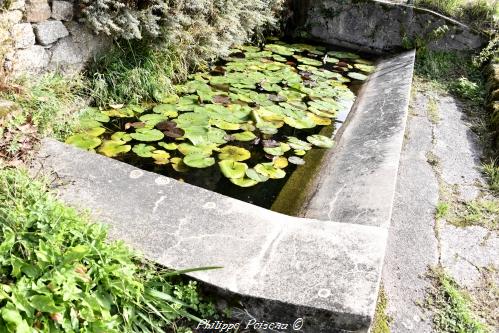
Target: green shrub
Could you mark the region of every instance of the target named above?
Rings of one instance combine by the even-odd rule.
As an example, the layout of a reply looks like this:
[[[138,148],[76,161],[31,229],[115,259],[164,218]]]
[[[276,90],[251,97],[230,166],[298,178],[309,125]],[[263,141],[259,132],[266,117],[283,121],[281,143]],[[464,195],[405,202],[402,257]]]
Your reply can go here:
[[[108,333],[172,331],[177,320],[184,318],[196,319],[187,312],[202,310],[208,314],[214,314],[213,306],[202,302],[193,283],[174,285],[172,279],[173,273],[160,270],[138,257],[120,242],[106,242],[106,230],[101,225],[90,223],[78,215],[75,210],[65,206],[51,196],[44,183],[30,178],[24,171],[0,169],[0,332],[33,332],[33,328],[46,332],[104,332]]]
[[[153,13],[162,17],[159,23],[161,27],[155,38],[144,38],[140,40],[119,40],[111,53],[98,60],[96,64],[90,71],[92,84],[93,96],[99,105],[111,103],[136,103],[140,101],[157,100],[159,95],[168,91],[172,82],[176,82],[185,78],[189,69],[205,66],[209,62],[228,54],[230,48],[234,45],[246,43],[258,32],[277,23],[277,14],[284,0],[180,0],[165,2],[163,11]],[[130,36],[117,33],[116,37],[128,38]]]

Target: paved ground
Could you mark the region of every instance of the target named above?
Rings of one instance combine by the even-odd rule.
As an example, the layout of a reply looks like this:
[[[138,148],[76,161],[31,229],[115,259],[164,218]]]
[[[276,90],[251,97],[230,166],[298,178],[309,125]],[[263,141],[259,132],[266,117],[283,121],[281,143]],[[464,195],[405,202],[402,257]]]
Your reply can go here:
[[[435,221],[435,206],[445,197],[452,196],[455,200],[465,202],[485,195],[485,182],[479,170],[481,151],[477,136],[470,129],[470,121],[464,113],[461,105],[452,97],[434,92],[422,92],[415,89],[412,100],[399,172],[399,178],[383,276],[383,283],[388,302],[388,315],[392,318],[391,331],[396,333],[407,332],[433,332],[431,324],[431,312],[422,309],[426,289],[430,285],[426,276],[429,267],[434,267],[439,264],[463,287],[472,291],[483,290],[483,282],[482,273],[484,268],[499,268],[499,239],[497,233],[478,226],[466,227],[456,227],[441,219]]]

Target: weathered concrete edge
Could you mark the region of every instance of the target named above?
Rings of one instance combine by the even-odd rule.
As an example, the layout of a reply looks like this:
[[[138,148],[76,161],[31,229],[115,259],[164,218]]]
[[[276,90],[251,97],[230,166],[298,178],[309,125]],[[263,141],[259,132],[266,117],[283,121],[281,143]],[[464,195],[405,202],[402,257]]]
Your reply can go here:
[[[409,106],[415,57],[415,50],[390,57],[379,62],[376,71],[362,88],[350,114],[348,122],[335,149],[327,152],[320,169],[307,188],[309,199],[303,203],[300,216],[319,220],[340,221],[346,223],[372,225],[387,228],[390,223],[400,158],[403,142]]]
[[[292,322],[299,317],[305,318],[305,325],[301,332],[334,332],[343,329],[351,331],[366,331],[373,318],[387,238],[387,229],[376,227],[290,217],[152,173],[145,172],[124,163],[95,154],[85,152],[53,140],[45,140],[35,163],[58,177],[60,199],[78,208],[89,209],[93,218],[110,225],[110,238],[123,240],[151,260],[170,268],[177,269],[214,265],[223,266],[222,270],[191,273],[193,277],[225,293],[242,296],[246,308],[254,317],[267,321]],[[170,199],[182,197],[182,201]]]

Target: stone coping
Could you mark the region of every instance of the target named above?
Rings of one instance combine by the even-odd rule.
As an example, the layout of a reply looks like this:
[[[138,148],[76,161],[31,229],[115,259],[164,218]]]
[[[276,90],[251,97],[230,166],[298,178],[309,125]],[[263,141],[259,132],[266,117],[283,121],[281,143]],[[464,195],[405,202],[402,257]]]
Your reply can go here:
[[[292,217],[271,211],[163,176],[140,170],[127,164],[93,153],[89,153],[50,139],[44,140],[34,164],[58,177],[58,195],[65,202],[80,209],[89,210],[92,217],[109,225],[111,238],[123,240],[151,260],[174,270],[206,266],[223,266],[218,270],[203,271],[188,274],[222,295],[239,297],[246,310],[252,317],[270,322],[292,323],[298,318],[303,318],[303,326],[299,332],[367,332],[374,315],[386,243],[396,172],[402,143],[401,136],[404,129],[414,52],[409,52],[386,59],[379,64],[380,72],[372,77],[363,94],[375,100],[377,94],[368,91],[378,89],[378,95],[387,97],[374,107],[371,103],[365,104],[360,97],[348,125],[352,127],[352,133],[341,137],[339,145],[348,149],[350,141],[369,141],[359,136],[368,134],[360,130],[356,137],[354,129],[365,128],[358,123],[366,120],[366,111],[376,114],[380,124],[389,124],[383,137],[387,139],[383,145],[366,145],[379,150],[363,150],[352,154],[383,154],[375,157],[381,163],[372,163],[374,177],[364,177],[352,193],[378,193],[383,199],[364,202],[365,196],[354,196],[335,201],[342,204],[351,201],[350,207],[372,205],[372,209],[358,218],[369,220],[368,225],[337,220]],[[329,186],[328,177],[335,173],[321,174],[322,190]],[[376,214],[378,223],[371,223],[370,214]],[[361,172],[364,168],[351,165],[352,169]],[[328,167],[339,167],[330,161],[326,161]],[[380,167],[382,178],[375,172]],[[338,174],[346,169],[337,169]],[[334,159],[334,154],[327,159]]]

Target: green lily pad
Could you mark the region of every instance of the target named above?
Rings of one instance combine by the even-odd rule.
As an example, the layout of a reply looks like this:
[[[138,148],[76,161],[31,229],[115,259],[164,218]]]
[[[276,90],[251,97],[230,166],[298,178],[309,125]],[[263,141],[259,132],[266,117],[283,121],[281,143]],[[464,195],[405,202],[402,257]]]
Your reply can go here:
[[[187,172],[189,169],[189,167],[184,163],[182,158],[176,157],[170,159],[171,164],[173,169],[178,172]]]
[[[178,113],[176,109],[176,106],[172,104],[159,104],[153,108],[153,112],[164,115],[164,116],[172,118],[178,116]]]
[[[81,134],[76,134],[71,136],[67,138],[66,143],[85,150],[92,150],[99,146],[100,145],[102,141],[98,138],[96,136],[85,133],[79,133]]]
[[[353,79],[363,81],[367,79],[367,75],[362,74],[357,72],[350,72],[346,75],[349,77]]]
[[[168,164],[170,156],[171,155],[167,152],[163,150],[154,150],[151,155],[151,157],[154,159],[154,163],[159,165],[163,165]]]
[[[259,182],[249,178],[231,178],[230,181],[234,184],[241,187],[245,187],[243,188],[254,186],[258,184]]]
[[[376,67],[372,65],[362,64],[356,63],[358,64],[354,64],[354,66],[355,68],[367,73],[370,73],[374,72],[375,68]]]
[[[299,156],[304,156],[306,153],[306,151],[304,150],[294,150],[294,155]]]
[[[92,136],[97,137],[103,134],[106,130],[104,128],[100,127],[94,127],[96,128],[92,128],[85,130],[85,133]]]
[[[288,159],[289,163],[297,165],[301,165],[305,164],[305,162],[302,158],[295,156],[290,156]]]
[[[144,144],[138,144],[133,146],[132,151],[137,155],[144,158],[152,157],[152,152],[156,150],[157,149],[153,146],[148,145]]]
[[[279,156],[283,155],[288,151],[290,150],[290,146],[288,144],[284,143],[279,143],[279,146],[275,147],[266,147],[262,149],[268,154],[275,156]]]
[[[312,147],[310,143],[299,139],[295,137],[290,136],[289,138],[288,136],[288,142],[287,142],[290,147],[296,150],[304,150],[304,151],[312,149]]]
[[[164,138],[164,134],[160,131],[155,129],[142,128],[138,128],[135,133],[131,133],[130,136],[134,139],[139,141],[148,142],[158,141]]]
[[[355,59],[360,58],[360,56],[356,54],[350,52],[338,51],[330,51],[326,53],[328,54],[326,55],[334,57],[341,59]]]
[[[167,150],[177,150],[178,146],[176,143],[169,143],[161,142],[159,143],[158,144],[158,145],[166,149]]]
[[[135,114],[132,109],[126,108],[122,108],[124,109],[113,109],[105,111],[102,111],[103,114],[108,116],[111,117],[125,118],[134,117]]]
[[[305,57],[296,55],[294,55],[294,58],[299,62],[306,65],[315,66],[322,66],[323,64],[321,61]]]
[[[288,165],[288,159],[282,156],[277,156],[273,161],[274,168],[275,167],[281,169],[283,169],[287,167]]]
[[[159,123],[164,121],[168,120],[168,117],[162,114],[158,114],[152,113],[154,114],[148,114],[144,115],[139,118],[140,121],[145,123],[145,126],[149,128],[152,128]]]
[[[112,134],[111,139],[112,140],[117,141],[121,141],[128,142],[132,140],[132,138],[129,134],[125,132],[120,131]]]
[[[258,182],[264,182],[268,180],[270,178],[258,172],[253,168],[248,168],[246,171],[246,176],[251,179]]]
[[[217,145],[215,144],[197,145],[193,145],[186,143],[182,143],[177,146],[178,151],[184,155],[195,154],[201,154],[207,156],[208,156],[212,155],[213,151],[217,149]]]
[[[234,123],[229,122],[224,120],[214,119],[216,120],[210,120],[210,123],[220,129],[225,130],[236,130],[240,129],[240,124]]]
[[[232,134],[235,140],[242,141],[251,141],[255,139],[256,139],[256,135],[250,131],[247,131],[243,132]]]
[[[331,139],[325,136],[321,135],[312,135],[307,137],[307,141],[314,145],[315,146],[321,148],[330,148],[334,146],[334,141]]]
[[[183,162],[188,166],[195,168],[206,168],[211,166],[215,164],[215,159],[211,157],[207,157],[206,155],[197,153],[187,155],[183,158]]]
[[[294,128],[301,129],[312,128],[316,126],[316,125],[313,120],[307,117],[299,119],[297,119],[289,117],[284,117],[284,122],[288,125]]]
[[[262,175],[271,179],[280,179],[285,177],[286,173],[284,170],[273,167],[273,163],[259,163],[261,164],[257,164],[254,168],[256,171]]]
[[[290,56],[294,54],[295,50],[292,48],[284,45],[272,44],[268,44],[263,47],[267,50],[272,51],[272,52],[282,56]]]
[[[87,118],[86,118],[79,120],[79,127],[82,129],[88,129],[102,126],[102,123],[96,120]]]
[[[247,150],[245,148],[229,145],[226,146],[220,149],[220,153],[218,157],[222,160],[241,161],[247,160],[251,157],[251,153]]]
[[[223,160],[218,163],[221,171],[224,176],[230,179],[237,178],[243,178],[248,167],[246,163],[237,162],[232,160]]]
[[[108,157],[114,157],[120,154],[129,152],[132,148],[131,145],[126,145],[124,141],[106,140],[104,141],[103,141],[101,146],[98,148],[98,152]]]

